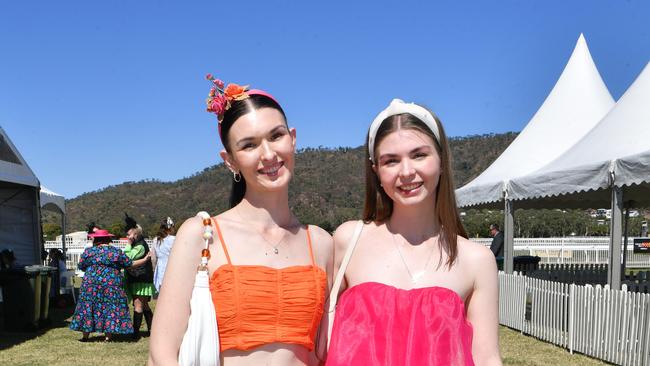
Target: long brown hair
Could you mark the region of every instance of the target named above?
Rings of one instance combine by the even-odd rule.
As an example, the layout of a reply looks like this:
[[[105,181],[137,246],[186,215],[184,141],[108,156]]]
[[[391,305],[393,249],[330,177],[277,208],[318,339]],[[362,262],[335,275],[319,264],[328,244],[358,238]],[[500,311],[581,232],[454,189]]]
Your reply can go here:
[[[375,155],[372,160],[377,161],[377,148],[383,139],[391,133],[401,129],[415,130],[428,136],[434,141],[434,145],[440,157],[441,171],[440,179],[436,188],[435,211],[441,230],[441,246],[448,254],[447,266],[451,267],[458,256],[457,241],[457,236],[468,237],[460,218],[456,203],[451,165],[451,156],[446,135],[440,121],[435,114],[431,113],[438,127],[440,138],[439,142],[425,123],[416,117],[408,113],[404,113],[387,117],[378,128],[374,142]],[[366,189],[363,219],[366,223],[373,221],[383,222],[392,216],[393,209],[393,202],[380,185],[379,179],[373,169],[373,163],[370,159],[368,147],[368,138],[366,138]]]

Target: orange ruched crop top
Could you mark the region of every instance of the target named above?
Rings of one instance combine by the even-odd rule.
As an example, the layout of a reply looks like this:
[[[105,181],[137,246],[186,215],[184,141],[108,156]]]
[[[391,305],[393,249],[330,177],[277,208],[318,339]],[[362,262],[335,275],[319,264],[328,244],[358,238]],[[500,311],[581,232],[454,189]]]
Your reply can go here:
[[[311,260],[311,265],[292,266],[279,269],[257,265],[232,265],[218,222],[213,219],[218,235],[228,263],[221,266],[212,274],[210,281],[210,289],[217,319],[221,352],[230,349],[249,350],[259,346],[276,342],[302,345],[310,350],[314,349],[314,339],[323,313],[324,299],[327,283],[326,272],[315,265],[310,235],[307,226],[307,239]]]

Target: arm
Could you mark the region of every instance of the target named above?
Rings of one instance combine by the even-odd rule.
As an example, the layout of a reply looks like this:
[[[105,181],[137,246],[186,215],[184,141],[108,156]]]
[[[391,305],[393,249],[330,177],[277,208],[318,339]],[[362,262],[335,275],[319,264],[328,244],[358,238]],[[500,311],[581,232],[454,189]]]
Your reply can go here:
[[[85,272],[87,268],[88,267],[89,267],[91,263],[90,262],[88,252],[88,247],[82,254],[77,266],[78,269]]]
[[[183,335],[187,327],[190,309],[189,305],[196,272],[204,242],[202,238],[203,226],[202,221],[198,216],[185,221],[179,229],[175,244],[169,257],[165,275],[165,285],[158,298],[151,335],[148,365],[176,365],[178,361],[178,354]],[[215,245],[210,245],[212,252]]]
[[[137,267],[141,266],[145,264],[151,259],[151,255],[152,251],[149,252],[149,253],[140,259],[134,260],[132,263],[131,267]]]
[[[133,263],[133,262],[124,252],[120,251],[119,254],[118,261],[120,266],[126,268],[131,267]]]
[[[498,280],[496,264],[493,253],[484,246],[467,242],[466,244],[470,249],[469,259],[474,270],[474,283],[472,292],[466,301],[467,313],[467,318],[473,327],[472,356],[477,365],[502,365],[499,352],[498,331]],[[459,237],[459,241],[466,240]]]
[[[353,235],[358,221],[355,220],[346,222],[339,226],[336,230],[333,237],[334,243],[334,278],[337,275]],[[338,293],[339,295],[345,291],[348,286],[347,278],[345,275]]]
[[[335,232],[330,244],[333,251],[330,255],[332,264],[331,273],[328,280],[330,283],[330,291],[346,251],[348,244],[358,221],[350,221],[341,225]],[[329,325],[330,317],[334,316],[334,313],[329,313],[329,303],[330,293],[328,292],[324,306],[325,307],[319,330],[318,339],[316,346],[316,355],[321,362],[325,362],[327,355],[328,335],[330,330]],[[347,284],[344,278],[338,293],[342,292],[347,288]],[[328,274],[330,273],[328,269]]]
[[[155,270],[157,263],[157,254],[156,247],[155,241],[151,248],[149,253],[152,264],[152,268],[154,268]]]
[[[124,252],[127,257],[132,260],[139,259],[143,257],[144,255],[144,250],[145,252],[144,246],[140,245],[133,246],[130,244],[126,244],[128,245],[124,248]]]
[[[334,252],[333,241],[329,233],[317,226],[310,226],[310,231],[312,236],[313,248],[316,262],[322,266],[323,264],[327,274],[327,287],[325,290],[324,312],[315,338],[315,348],[312,354],[315,359],[311,359],[311,364],[317,365],[322,363],[323,365],[325,360],[327,351],[327,330],[329,315],[327,311],[328,300],[333,280]]]

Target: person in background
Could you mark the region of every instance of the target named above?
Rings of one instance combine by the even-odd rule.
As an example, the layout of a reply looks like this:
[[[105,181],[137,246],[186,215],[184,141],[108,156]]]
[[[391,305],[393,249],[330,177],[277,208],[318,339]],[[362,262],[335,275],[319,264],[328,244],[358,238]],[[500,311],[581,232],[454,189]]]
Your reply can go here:
[[[14,252],[10,249],[5,249],[0,252],[0,269],[5,270],[9,270],[14,268],[15,267],[16,259]]]
[[[145,264],[149,259],[144,259],[134,262],[129,258],[118,248],[110,245],[113,235],[106,230],[100,229],[89,235],[93,240],[93,246],[85,249],[78,264],[78,268],[85,272],[81,286],[74,314],[69,329],[84,332],[80,342],[87,342],[91,332],[97,332],[104,333],[104,340],[108,342],[112,339],[113,334],[129,334],[134,332],[129,314],[128,301],[123,285],[122,269]]]
[[[88,248],[93,246],[93,242],[91,234],[95,233],[96,231],[101,229],[101,227],[100,226],[95,224],[95,222],[91,222],[86,225],[87,227],[87,232],[89,241],[86,244],[85,248]]]
[[[63,253],[60,249],[54,248],[50,248],[48,255],[47,266],[53,267],[57,269],[58,275],[53,278],[51,289],[50,297],[57,297],[60,293],[60,288],[66,285],[63,280],[64,274],[67,270],[65,261],[63,257]]]
[[[494,223],[490,225],[490,234],[493,238],[490,248],[495,257],[503,257],[504,245],[504,238],[503,234],[500,230],[499,224]]]
[[[168,216],[160,225],[157,236],[154,240],[154,244],[151,257],[152,263],[154,270],[154,286],[158,294],[160,292],[168,259],[170,253],[175,239],[174,232],[174,221]]]
[[[133,299],[133,307],[134,311],[133,318],[133,339],[138,339],[140,335],[139,330],[144,317],[149,332],[151,332],[153,313],[149,306],[149,302],[156,291],[153,284],[153,268],[150,259],[150,249],[144,238],[142,227],[132,218],[127,215],[125,219],[126,225],[128,243],[123,252],[132,260],[147,258],[147,262],[142,266],[126,270],[126,286],[129,297]]]

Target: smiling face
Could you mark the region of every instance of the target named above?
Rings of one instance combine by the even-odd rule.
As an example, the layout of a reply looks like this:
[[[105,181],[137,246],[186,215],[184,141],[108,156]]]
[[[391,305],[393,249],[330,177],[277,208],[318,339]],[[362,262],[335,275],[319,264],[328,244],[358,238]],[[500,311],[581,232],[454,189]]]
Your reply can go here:
[[[260,108],[243,115],[234,122],[228,133],[229,151],[222,151],[221,155],[231,171],[240,173],[244,178],[246,182],[247,191],[262,191],[275,190],[281,188],[287,188],[292,176],[294,167],[295,139],[295,129],[289,129],[283,116],[278,110],[271,108]]]
[[[377,156],[376,163],[373,168],[384,191],[395,205],[413,205],[425,202],[432,203],[435,198],[437,187],[440,179],[441,171],[440,157],[431,137],[415,129],[399,129],[385,136],[377,146]]]

